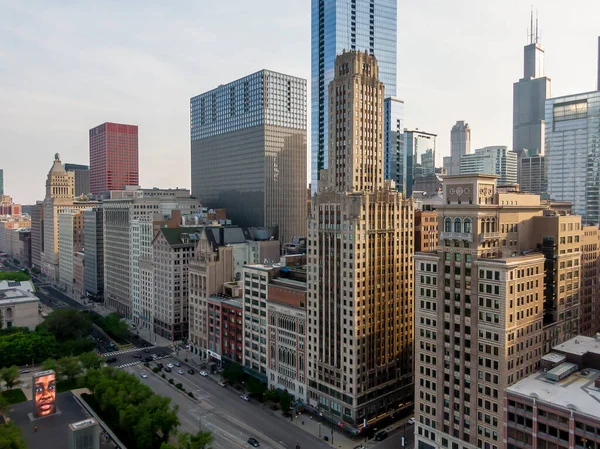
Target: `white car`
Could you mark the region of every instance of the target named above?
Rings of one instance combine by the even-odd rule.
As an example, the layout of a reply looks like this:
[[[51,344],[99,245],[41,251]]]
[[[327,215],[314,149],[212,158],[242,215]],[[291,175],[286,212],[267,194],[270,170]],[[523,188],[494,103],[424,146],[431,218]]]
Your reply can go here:
[[[141,378],[145,379],[149,376],[145,373],[141,373],[140,376]]]
[[[175,366],[171,363],[169,363],[168,362],[167,367],[172,368]]]
[[[413,425],[415,424],[415,420],[414,418],[410,418],[407,423],[409,424],[407,425]]]
[[[248,396],[246,395],[242,395],[239,397],[248,402],[250,400]]]
[[[185,374],[183,373],[185,372],[181,369],[177,370],[177,373],[181,375]]]
[[[208,375],[209,374],[205,371],[200,371],[200,373],[199,374],[204,377],[207,377]]]

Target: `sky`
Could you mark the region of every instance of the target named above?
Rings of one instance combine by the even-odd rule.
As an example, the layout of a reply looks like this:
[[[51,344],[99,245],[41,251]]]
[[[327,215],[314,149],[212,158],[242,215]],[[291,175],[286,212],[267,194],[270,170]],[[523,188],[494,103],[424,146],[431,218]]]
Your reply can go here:
[[[0,168],[4,169],[5,191],[18,203],[31,204],[44,196],[46,175],[57,151],[64,162],[89,164],[88,129],[107,121],[139,125],[140,184],[144,187],[190,187],[189,98],[264,68],[310,79],[310,0],[178,0],[78,1],[56,0],[0,0]],[[472,128],[472,148],[512,144],[512,84],[522,76],[523,47],[526,43],[531,0],[398,0],[398,98],[405,100],[405,126],[438,134],[438,159],[449,153],[450,129],[456,120],[466,120]],[[545,0],[538,5],[541,41],[546,51],[545,72],[552,80],[552,97],[595,90],[600,9],[598,0]]]

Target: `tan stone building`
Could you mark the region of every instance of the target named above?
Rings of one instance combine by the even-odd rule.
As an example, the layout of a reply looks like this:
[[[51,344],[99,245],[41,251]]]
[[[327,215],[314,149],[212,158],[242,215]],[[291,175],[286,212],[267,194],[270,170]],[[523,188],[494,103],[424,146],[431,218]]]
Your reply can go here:
[[[417,253],[415,257],[415,322],[419,330],[415,338],[417,381],[415,391],[416,445],[425,448],[504,448],[504,389],[535,372],[546,347],[558,344],[577,334],[579,327],[579,298],[582,245],[581,217],[569,215],[569,207],[541,202],[539,195],[521,193],[512,188],[497,189],[495,175],[461,175],[445,177],[444,182],[446,204],[438,206],[439,246],[437,251]]]
[[[59,232],[59,285],[64,288],[67,294],[72,295],[80,296],[81,293],[77,294],[75,291],[75,285],[74,264],[75,254],[82,250],[84,245],[83,234],[83,209],[77,210],[69,210],[60,213],[58,218]]]
[[[346,52],[336,58],[334,79],[329,86],[329,169],[322,171],[317,194],[312,198],[308,226],[307,248],[308,288],[308,404],[329,420],[353,433],[363,432],[365,426],[377,426],[377,421],[412,405],[413,373],[413,300],[414,209],[412,200],[407,200],[393,188],[390,181],[384,181],[383,127],[384,87],[378,78],[379,70],[375,57],[361,52]]]
[[[583,226],[581,236],[581,250],[582,254],[581,267],[580,306],[580,334],[586,336],[594,336],[600,330],[600,233],[597,226]]]
[[[438,229],[437,212],[434,210],[416,210],[414,214],[415,238],[414,237],[415,245],[415,252],[424,251],[432,251],[437,249],[438,243]]]

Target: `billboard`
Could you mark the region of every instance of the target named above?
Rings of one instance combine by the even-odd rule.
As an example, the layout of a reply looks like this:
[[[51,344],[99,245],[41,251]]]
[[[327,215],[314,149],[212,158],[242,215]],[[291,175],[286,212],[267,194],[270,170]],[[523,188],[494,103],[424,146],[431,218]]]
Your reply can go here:
[[[34,404],[34,416],[37,418],[52,415],[56,410],[55,399],[56,401],[55,380],[55,373],[52,369],[46,371],[38,372],[33,374],[33,379],[32,383]]]

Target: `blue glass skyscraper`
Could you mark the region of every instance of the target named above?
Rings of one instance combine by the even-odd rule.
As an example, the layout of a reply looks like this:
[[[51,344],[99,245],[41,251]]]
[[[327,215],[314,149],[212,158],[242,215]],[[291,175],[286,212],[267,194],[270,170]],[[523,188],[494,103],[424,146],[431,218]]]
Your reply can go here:
[[[311,186],[314,193],[317,189],[319,171],[328,165],[328,128],[327,124],[328,86],[334,75],[334,65],[336,56],[346,50],[368,51],[376,56],[379,67],[379,77],[385,86],[385,97],[392,97],[396,95],[397,61],[397,0],[312,0],[311,47]]]

